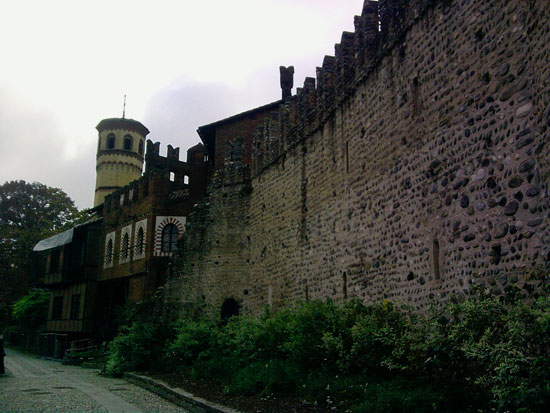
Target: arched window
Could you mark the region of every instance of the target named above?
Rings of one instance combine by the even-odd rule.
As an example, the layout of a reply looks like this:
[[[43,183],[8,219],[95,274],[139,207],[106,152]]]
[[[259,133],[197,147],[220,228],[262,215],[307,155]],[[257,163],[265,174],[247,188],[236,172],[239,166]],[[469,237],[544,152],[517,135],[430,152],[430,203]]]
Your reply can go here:
[[[163,229],[162,233],[161,246],[161,252],[173,252],[177,250],[177,241],[179,232],[177,227],[173,224],[167,224]]]
[[[121,251],[121,255],[122,259],[126,260],[128,258],[129,254],[129,234],[127,233],[125,233],[122,242]]]
[[[113,243],[112,239],[109,239],[107,244],[106,251],[106,257],[105,259],[107,264],[108,264],[112,263],[113,259]]]
[[[144,151],[144,145],[143,140],[140,140],[139,144],[138,149],[139,154],[143,155]]]
[[[137,234],[136,243],[136,255],[140,256],[143,255],[144,251],[144,233],[143,228],[139,227]]]
[[[133,143],[133,139],[131,135],[125,135],[124,138],[124,150],[132,150]]]
[[[114,133],[110,133],[107,137],[107,149],[114,149],[115,147],[115,135]]]

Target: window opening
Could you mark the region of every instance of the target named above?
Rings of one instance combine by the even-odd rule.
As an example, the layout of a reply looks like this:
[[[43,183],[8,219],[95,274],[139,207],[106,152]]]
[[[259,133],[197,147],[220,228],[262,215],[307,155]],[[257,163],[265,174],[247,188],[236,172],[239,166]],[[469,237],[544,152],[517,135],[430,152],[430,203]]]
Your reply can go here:
[[[75,294],[71,296],[71,300],[70,319],[72,320],[76,320],[80,318],[80,307],[81,295],[79,294]]]
[[[344,299],[347,299],[348,295],[347,282],[347,274],[345,271],[343,274],[343,293]]]
[[[434,278],[437,280],[441,279],[440,278],[440,257],[439,259],[440,252],[440,248],[438,239],[434,239],[433,244],[433,256],[434,274]]]
[[[113,243],[112,239],[109,239],[107,244],[106,253],[106,263],[110,264],[113,260]]]
[[[238,303],[235,299],[232,298],[228,298],[223,302],[221,310],[221,317],[223,321],[227,321],[230,318],[234,316],[238,316],[240,311],[240,307]]]
[[[177,243],[179,231],[175,224],[167,224],[163,229],[162,233],[161,252],[173,252],[177,250]]]
[[[144,233],[143,228],[139,228],[137,235],[136,245],[136,249],[137,255],[142,255],[144,252]]]
[[[349,144],[350,143],[346,142],[345,147],[346,172],[349,173]]]
[[[60,263],[60,251],[61,250],[57,249],[53,251],[52,250],[50,257],[50,262],[49,273],[56,273],[59,271]]]
[[[127,150],[132,150],[133,143],[133,139],[131,135],[125,135],[124,138],[124,149]]]
[[[63,296],[58,296],[53,298],[52,319],[54,320],[58,320],[62,319],[63,311]]]
[[[185,175],[184,178],[184,184],[187,184],[185,185],[189,184],[189,176]]]
[[[114,149],[115,147],[115,135],[112,133],[108,135],[107,140],[107,149]]]
[[[175,174],[174,172],[170,172],[170,178],[169,178],[171,182],[174,182],[175,180]]]
[[[125,260],[128,258],[129,254],[129,234],[127,233],[125,233],[123,237],[122,245],[122,249],[121,254],[123,259]]]

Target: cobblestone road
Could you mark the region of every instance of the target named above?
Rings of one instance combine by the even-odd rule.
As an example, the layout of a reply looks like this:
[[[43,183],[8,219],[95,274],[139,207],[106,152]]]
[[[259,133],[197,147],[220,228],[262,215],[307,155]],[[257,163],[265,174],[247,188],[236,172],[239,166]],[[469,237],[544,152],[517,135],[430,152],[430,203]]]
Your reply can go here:
[[[66,366],[56,361],[44,360],[12,350],[7,350],[6,365],[7,371],[5,376],[0,376],[0,412],[4,413],[13,412],[37,412],[44,413],[49,412],[138,413],[154,412],[183,413],[189,412],[172,404],[145,390],[128,383],[124,380],[104,377],[98,375],[96,370],[86,369],[74,366]]]

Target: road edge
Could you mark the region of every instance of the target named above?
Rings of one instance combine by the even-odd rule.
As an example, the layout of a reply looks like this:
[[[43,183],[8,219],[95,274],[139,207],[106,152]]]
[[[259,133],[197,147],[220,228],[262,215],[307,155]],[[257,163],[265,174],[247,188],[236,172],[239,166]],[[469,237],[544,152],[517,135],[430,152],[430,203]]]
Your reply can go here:
[[[161,397],[179,406],[187,409],[192,413],[242,413],[237,410],[214,403],[193,395],[180,388],[172,387],[165,382],[145,376],[134,373],[125,373],[123,377],[127,381],[140,387],[152,392]]]

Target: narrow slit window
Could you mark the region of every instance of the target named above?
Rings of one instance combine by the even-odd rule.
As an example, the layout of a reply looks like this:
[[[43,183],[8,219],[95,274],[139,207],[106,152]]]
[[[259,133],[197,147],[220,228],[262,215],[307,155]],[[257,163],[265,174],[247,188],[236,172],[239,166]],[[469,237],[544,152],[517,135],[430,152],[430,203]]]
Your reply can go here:
[[[169,178],[171,182],[174,182],[175,180],[175,174],[174,172],[170,172],[170,176]]]
[[[433,244],[433,257],[434,275],[434,279],[439,280],[440,278],[440,247],[438,239],[434,239]]]
[[[348,297],[347,279],[347,274],[345,271],[343,274],[343,294],[344,299],[347,299]]]

